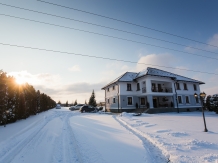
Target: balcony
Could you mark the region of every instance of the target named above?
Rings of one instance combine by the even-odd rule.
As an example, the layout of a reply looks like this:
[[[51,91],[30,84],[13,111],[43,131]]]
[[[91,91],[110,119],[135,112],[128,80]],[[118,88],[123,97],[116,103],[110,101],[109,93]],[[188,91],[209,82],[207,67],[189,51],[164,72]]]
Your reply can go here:
[[[152,87],[151,90],[153,92],[157,92],[168,93],[172,93],[172,91],[173,93],[172,88],[168,87],[160,87],[162,88],[158,87]]]

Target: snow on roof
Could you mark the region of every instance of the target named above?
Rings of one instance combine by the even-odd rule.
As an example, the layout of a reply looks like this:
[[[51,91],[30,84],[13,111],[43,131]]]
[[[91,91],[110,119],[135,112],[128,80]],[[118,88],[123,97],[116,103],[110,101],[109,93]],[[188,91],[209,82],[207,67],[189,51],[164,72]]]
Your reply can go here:
[[[108,84],[101,89],[103,89],[108,86],[117,82],[118,81],[125,82],[123,81],[129,82],[133,81],[137,75],[137,73],[131,72],[127,72],[123,74]]]
[[[205,84],[205,83],[200,81],[185,77],[172,73],[165,71],[159,69],[153,68],[148,67],[147,70],[146,76],[147,75],[153,75],[157,76],[166,77],[175,78],[175,80],[180,81],[184,81],[193,82],[201,84]]]
[[[128,81],[126,82],[130,81],[133,81],[136,77],[138,73],[131,72],[127,72],[118,80],[121,81]]]
[[[158,69],[149,67],[148,68],[142,71],[141,71],[138,73],[131,72],[127,72],[117,78],[102,88],[103,90],[106,87],[119,81],[124,82],[130,82],[134,80],[135,79],[139,78],[143,76],[150,75],[156,76],[165,77],[173,78],[178,81],[182,81],[193,82],[201,84],[205,84],[205,83],[200,81],[185,77],[172,73]]]

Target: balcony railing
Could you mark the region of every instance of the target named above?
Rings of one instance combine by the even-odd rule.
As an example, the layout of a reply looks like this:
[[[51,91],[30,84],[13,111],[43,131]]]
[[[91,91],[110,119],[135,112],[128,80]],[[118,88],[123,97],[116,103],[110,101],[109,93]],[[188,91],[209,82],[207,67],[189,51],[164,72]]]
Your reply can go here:
[[[172,93],[172,88],[168,87],[162,87],[160,88],[156,87],[152,87],[151,90],[153,92],[159,92],[168,93]]]
[[[146,93],[146,87],[143,87],[142,89],[142,93]]]

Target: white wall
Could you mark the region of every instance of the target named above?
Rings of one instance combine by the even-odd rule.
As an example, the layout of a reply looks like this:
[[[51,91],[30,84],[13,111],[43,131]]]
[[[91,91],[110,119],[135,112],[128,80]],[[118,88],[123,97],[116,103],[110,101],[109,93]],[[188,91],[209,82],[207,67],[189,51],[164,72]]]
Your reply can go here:
[[[184,95],[194,95],[194,93],[200,94],[200,89],[199,84],[195,83],[185,82],[178,82],[180,85],[180,89],[182,90],[177,90],[177,94]],[[184,90],[184,86],[183,83],[186,83],[187,85],[187,89],[189,90]],[[194,84],[195,84],[197,88],[197,91],[194,91],[193,83]]]

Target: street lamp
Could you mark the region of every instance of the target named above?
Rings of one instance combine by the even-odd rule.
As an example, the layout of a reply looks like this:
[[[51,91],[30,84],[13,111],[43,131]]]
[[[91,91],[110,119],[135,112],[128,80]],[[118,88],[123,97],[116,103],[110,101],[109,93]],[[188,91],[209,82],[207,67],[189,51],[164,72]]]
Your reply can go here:
[[[206,125],[205,117],[204,112],[203,105],[203,101],[206,96],[206,94],[204,92],[199,94],[202,104],[202,112],[204,123],[204,128],[205,126],[204,132],[208,132]],[[198,94],[195,93],[194,96],[196,99],[198,96]]]

